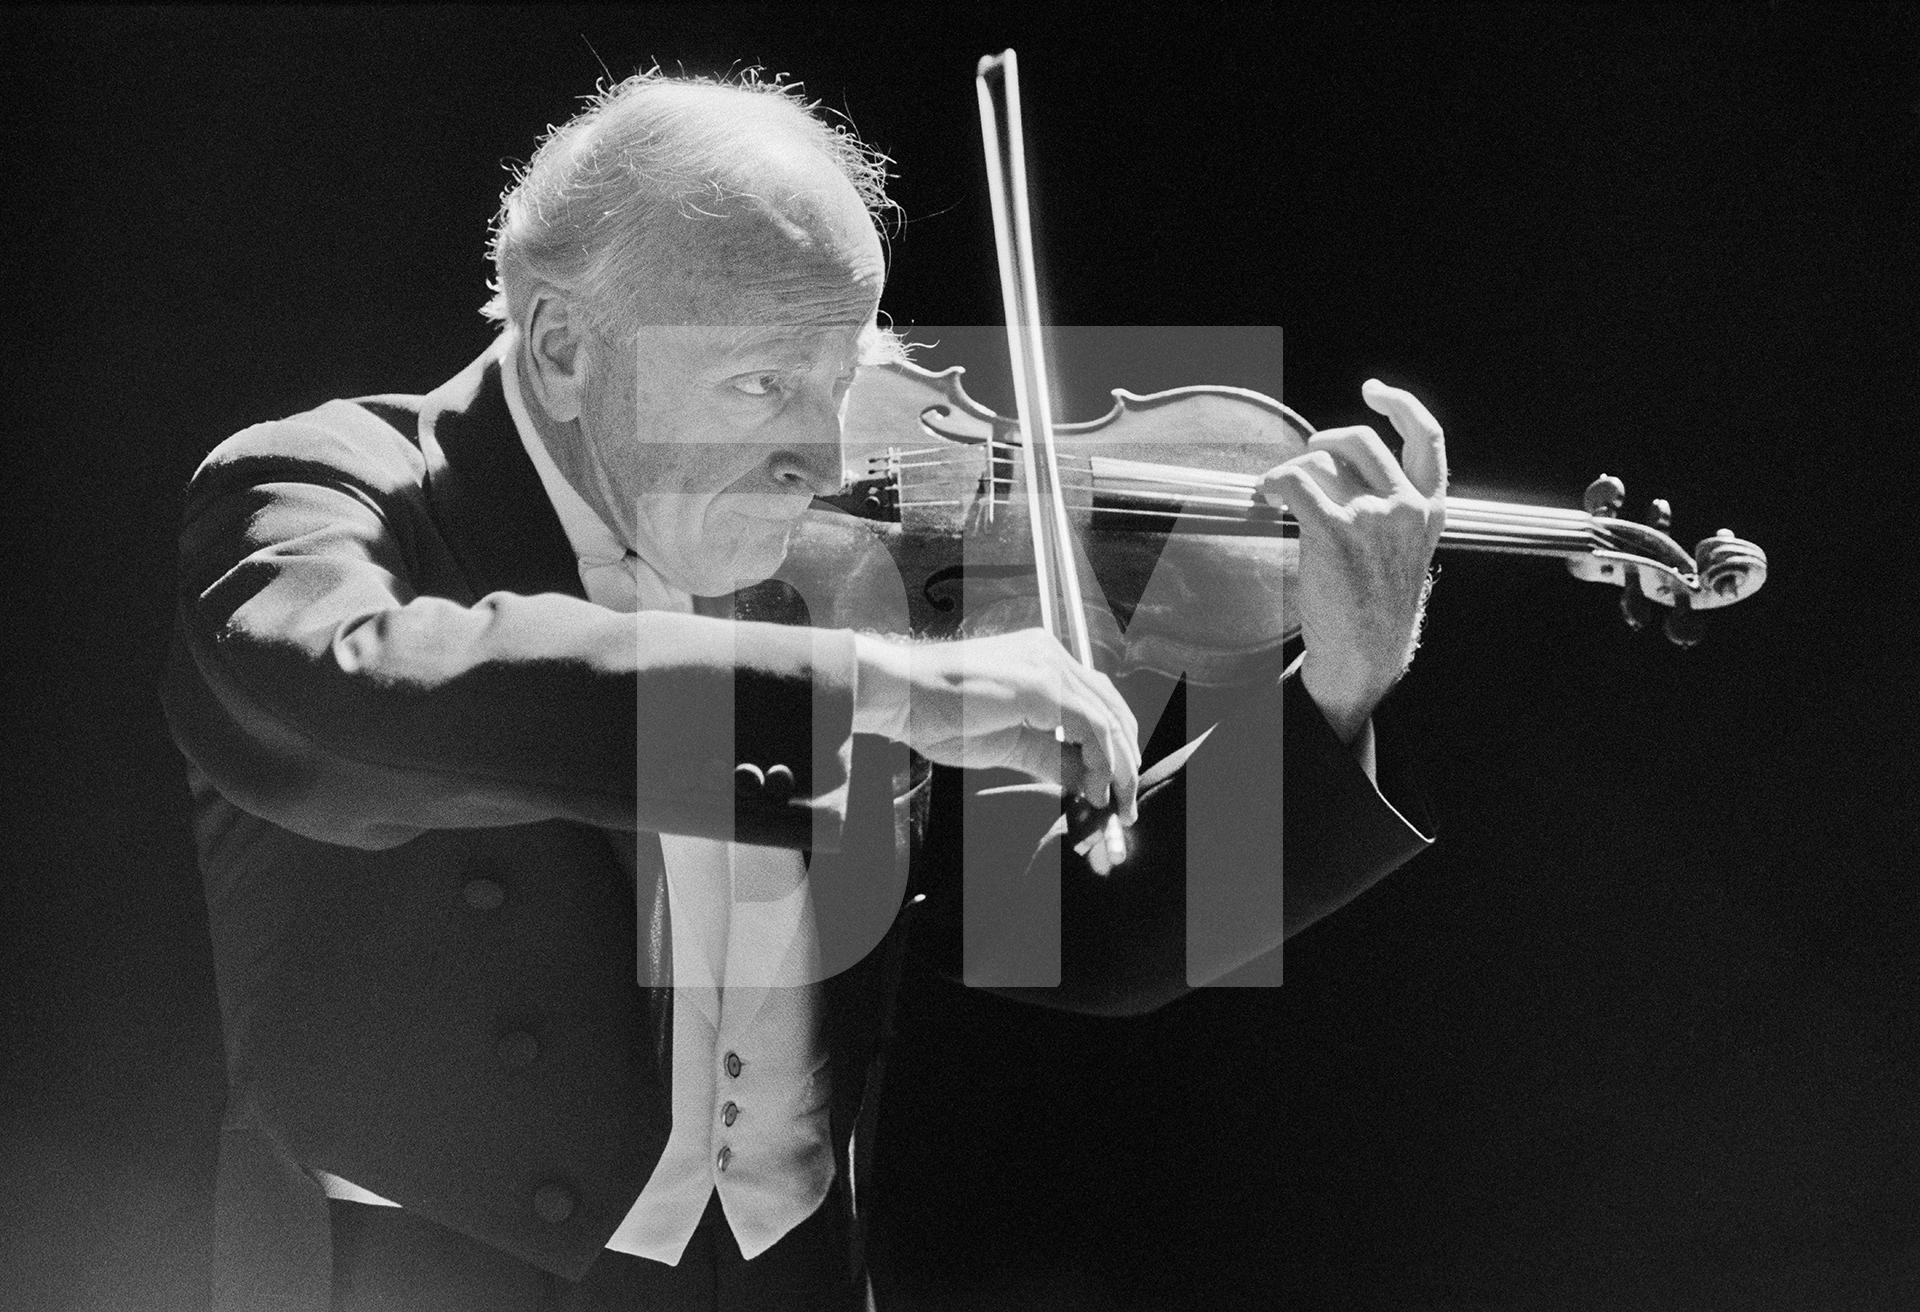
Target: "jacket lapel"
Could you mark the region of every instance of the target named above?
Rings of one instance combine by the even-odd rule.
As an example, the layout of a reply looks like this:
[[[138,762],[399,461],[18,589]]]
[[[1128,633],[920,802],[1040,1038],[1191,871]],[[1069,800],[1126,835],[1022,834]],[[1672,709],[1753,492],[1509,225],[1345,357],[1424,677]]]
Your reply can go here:
[[[425,490],[430,512],[476,599],[499,590],[523,595],[557,593],[586,599],[574,552],[521,439],[505,397],[500,360],[504,337],[455,377],[424,397],[363,398],[368,408],[410,411],[417,416],[416,439],[427,467]],[[649,1015],[648,1032],[663,1079],[671,1072],[670,928],[663,866],[655,835],[607,831],[613,858],[636,890],[638,931],[636,975]]]
[[[419,430],[420,447],[428,465],[427,497],[435,519],[466,574],[476,598],[499,590],[523,594],[558,593],[585,598],[574,554],[521,440],[504,396],[498,343],[460,374],[423,399]]]

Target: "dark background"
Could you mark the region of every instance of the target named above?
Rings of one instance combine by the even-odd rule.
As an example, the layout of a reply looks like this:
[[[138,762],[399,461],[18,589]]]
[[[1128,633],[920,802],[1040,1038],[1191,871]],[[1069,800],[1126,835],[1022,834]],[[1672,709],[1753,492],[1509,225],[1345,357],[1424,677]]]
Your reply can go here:
[[[1578,584],[1553,563],[1448,559],[1418,665],[1395,700],[1424,754],[1441,845],[1290,948],[1285,989],[1204,993],[1137,1023],[1070,1021],[924,982],[911,986],[881,1142],[886,1231],[907,1308],[1883,1308],[1920,1305],[1920,1048],[1912,638],[1916,24],[1908,8],[1769,4],[1698,11],[1632,7],[1194,11],[785,9],[11,11],[6,18],[5,381],[5,1052],[0,1301],[24,1308],[187,1309],[204,1303],[221,1046],[182,776],[157,710],[178,491],[199,457],[230,431],[341,395],[431,388],[485,346],[483,240],[505,173],[606,69],[753,64],[797,76],[899,163],[888,309],[902,327],[998,321],[971,77],[976,56],[1014,43],[1023,61],[1051,315],[1060,324],[1284,326],[1287,401],[1323,425],[1357,419],[1357,383],[1373,373],[1418,390],[1447,426],[1457,478],[1574,501],[1602,469],[1673,503],[1683,544],[1728,525],[1772,554],[1772,581],[1687,653],[1621,626],[1611,590]],[[1070,406],[1084,415],[1105,388],[1244,380],[1168,376],[1151,360],[1063,365]]]

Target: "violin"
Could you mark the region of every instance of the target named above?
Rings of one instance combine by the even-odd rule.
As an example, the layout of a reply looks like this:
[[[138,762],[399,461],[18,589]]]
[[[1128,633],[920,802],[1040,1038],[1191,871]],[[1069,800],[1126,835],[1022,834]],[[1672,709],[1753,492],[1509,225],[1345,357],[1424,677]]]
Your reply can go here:
[[[1062,489],[1096,666],[1116,678],[1145,670],[1207,686],[1239,685],[1278,671],[1282,648],[1300,629],[1290,587],[1299,566],[1297,521],[1254,494],[1262,473],[1303,451],[1315,429],[1300,415],[1274,398],[1238,387],[1190,386],[1144,396],[1116,388],[1111,411],[1098,419],[1055,426]],[[961,365],[933,372],[906,361],[863,369],[850,394],[845,431],[851,478],[842,492],[818,500],[795,533],[783,578],[835,579],[840,586],[804,588],[815,623],[936,638],[980,636],[1035,624],[1037,582],[1017,420],[994,413],[967,394]],[[1442,550],[1561,558],[1576,578],[1621,587],[1623,616],[1639,630],[1664,606],[1666,635],[1683,648],[1700,641],[1702,615],[1750,597],[1767,579],[1766,552],[1724,528],[1687,551],[1669,535],[1671,506],[1655,499],[1643,523],[1619,517],[1625,486],[1604,474],[1587,487],[1581,510],[1448,495]]]
[[[799,591],[815,625],[939,638],[978,636],[1041,624],[1086,662],[1117,678],[1144,670],[1209,686],[1240,684],[1278,672],[1283,646],[1300,630],[1288,583],[1299,574],[1298,522],[1255,494],[1261,474],[1304,451],[1313,425],[1274,398],[1240,387],[1190,386],[1143,396],[1117,388],[1107,415],[1079,423],[1053,423],[1032,255],[1016,56],[1011,50],[981,60],[976,79],[1018,414],[1003,417],[966,394],[960,365],[935,373],[903,360],[861,369],[849,393],[842,440],[849,482],[837,495],[819,498],[795,531],[780,578]],[[1581,510],[1447,495],[1441,549],[1560,557],[1577,578],[1621,587],[1625,621],[1639,630],[1664,606],[1666,635],[1683,648],[1699,642],[1703,613],[1743,600],[1764,585],[1768,559],[1759,547],[1723,529],[1687,552],[1669,535],[1671,507],[1655,499],[1642,523],[1622,518],[1622,481],[1604,474],[1587,486]],[[743,618],[779,610],[778,602],[747,597]]]
[[[848,395],[843,434],[848,481],[839,493],[818,499],[797,526],[776,579],[735,597],[737,616],[929,638],[968,637],[1044,626],[1081,660],[1117,679],[1146,672],[1203,686],[1237,686],[1280,675],[1286,644],[1300,629],[1289,585],[1299,571],[1298,522],[1256,493],[1263,473],[1306,450],[1314,427],[1278,400],[1240,387],[1190,386],[1143,396],[1117,388],[1107,415],[1077,424],[1053,422],[1028,219],[1016,57],[1011,50],[981,60],[976,80],[1013,370],[1016,415],[1001,416],[966,394],[963,366],[934,372],[904,361],[861,369]],[[1664,606],[1666,636],[1685,648],[1699,642],[1703,613],[1744,600],[1765,584],[1767,556],[1724,528],[1687,552],[1669,535],[1671,508],[1656,499],[1642,523],[1620,517],[1624,484],[1604,474],[1588,486],[1580,510],[1448,495],[1441,549],[1559,557],[1578,579],[1619,586],[1625,620],[1639,630]],[[1124,839],[1109,825],[1113,864],[1124,859]]]

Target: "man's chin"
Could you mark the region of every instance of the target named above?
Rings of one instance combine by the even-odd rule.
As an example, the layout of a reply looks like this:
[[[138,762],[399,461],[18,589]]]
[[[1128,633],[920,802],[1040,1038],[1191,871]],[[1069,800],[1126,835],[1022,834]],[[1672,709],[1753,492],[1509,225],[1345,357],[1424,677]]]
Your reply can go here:
[[[713,597],[727,595],[772,579],[778,572],[786,558],[790,533],[789,529],[779,533],[774,540],[747,545],[736,551],[725,565],[702,571],[697,586],[689,589],[694,595]]]

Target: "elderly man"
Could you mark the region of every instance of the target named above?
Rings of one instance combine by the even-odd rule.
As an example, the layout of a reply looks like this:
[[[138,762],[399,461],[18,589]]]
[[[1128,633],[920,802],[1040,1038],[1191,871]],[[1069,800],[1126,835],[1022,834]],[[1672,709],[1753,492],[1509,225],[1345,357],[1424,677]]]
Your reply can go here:
[[[506,197],[496,234],[498,341],[436,392],[335,402],[225,441],[194,476],[184,515],[178,636],[164,700],[192,777],[232,1085],[217,1184],[215,1305],[224,1308],[827,1308],[865,1305],[856,1166],[871,1146],[879,1039],[916,909],[928,961],[954,961],[958,881],[910,857],[929,820],[926,760],[1057,776],[1063,739],[1078,748],[1075,789],[1133,819],[1141,730],[1116,687],[1035,632],[912,647],[871,635],[732,620],[726,595],[775,573],[801,511],[841,482],[840,422],[856,372],[891,349],[875,320],[883,282],[878,161],[781,88],[644,75],[615,87],[549,139]],[[1391,746],[1370,719],[1412,647],[1444,479],[1438,429],[1413,397],[1372,384],[1366,397],[1408,439],[1405,469],[1367,428],[1326,433],[1266,484],[1303,522],[1304,658],[1297,677],[1243,691],[1201,760],[1222,764],[1185,788],[1255,789],[1244,852],[1260,873],[1286,861],[1286,933],[1335,908],[1425,844],[1391,804]],[[1152,1007],[1186,989],[1178,863],[1069,889],[1063,988],[1018,990],[1036,1001],[1116,1012]],[[1278,913],[1222,958],[1246,962],[1280,941]],[[1280,834],[1275,779],[1297,821]],[[1016,868],[1032,854],[1031,834],[1006,848]]]

